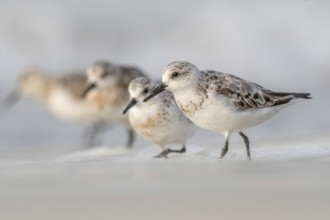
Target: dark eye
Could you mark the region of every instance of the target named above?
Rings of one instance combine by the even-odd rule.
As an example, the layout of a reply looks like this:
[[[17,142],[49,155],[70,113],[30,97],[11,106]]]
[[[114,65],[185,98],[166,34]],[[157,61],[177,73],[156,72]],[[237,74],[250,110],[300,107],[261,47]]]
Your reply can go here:
[[[147,87],[143,92],[145,94],[147,94],[149,91]]]
[[[172,77],[176,77],[180,74],[178,72],[174,72],[173,74],[172,72]]]

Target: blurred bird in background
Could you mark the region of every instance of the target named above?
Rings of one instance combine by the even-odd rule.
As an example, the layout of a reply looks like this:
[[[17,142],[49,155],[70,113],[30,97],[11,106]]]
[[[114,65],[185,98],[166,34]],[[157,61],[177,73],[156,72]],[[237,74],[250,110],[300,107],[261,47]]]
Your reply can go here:
[[[48,111],[57,118],[66,122],[82,124],[87,126],[86,130],[83,136],[84,140],[83,147],[90,147],[99,144],[97,138],[98,134],[106,127],[106,123],[98,113],[96,108],[82,97],[81,96],[87,83],[87,77],[85,73],[81,72],[64,74],[57,76],[51,76],[40,70],[35,69],[27,71],[20,76],[17,82],[16,87],[2,102],[1,105],[3,108],[7,108],[11,107],[15,104],[22,98],[32,98],[47,108]]]
[[[146,76],[143,72],[137,68],[129,66],[114,65],[106,61],[97,61],[88,68],[87,73],[88,79],[88,83],[81,97],[85,97],[88,102],[98,109],[99,113],[106,122],[120,125],[122,127],[126,130],[128,134],[127,147],[132,147],[135,137],[134,131],[131,126],[127,115],[121,114],[129,101],[129,97],[128,87],[131,81],[140,76]]]

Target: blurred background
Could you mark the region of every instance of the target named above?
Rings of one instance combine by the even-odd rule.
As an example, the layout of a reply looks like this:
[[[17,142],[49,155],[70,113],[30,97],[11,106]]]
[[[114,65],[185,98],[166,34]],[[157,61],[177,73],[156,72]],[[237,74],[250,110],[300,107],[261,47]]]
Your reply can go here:
[[[292,140],[289,138],[316,140],[329,136],[330,132],[329,114],[330,110],[330,1],[326,0],[261,1],[257,0],[246,1],[178,0],[155,1],[149,0],[80,0],[58,0],[54,1],[36,0],[23,1],[15,0],[0,0],[0,98],[5,97],[14,87],[17,79],[24,69],[32,67],[42,68],[54,74],[58,74],[74,70],[84,70],[97,59],[105,59],[118,64],[127,64],[139,67],[150,75],[159,79],[164,66],[175,60],[185,60],[193,63],[201,69],[212,69],[234,74],[242,78],[258,83],[271,90],[289,92],[311,92],[314,99],[289,107],[262,125],[247,131],[253,142]],[[8,111],[0,111],[0,159],[14,159],[24,151],[23,158],[28,154],[42,158],[47,153],[69,148],[78,149],[82,127],[55,120],[43,107],[33,101],[26,99]],[[191,142],[197,145],[204,145],[206,136],[216,151],[222,144],[223,138],[216,134],[201,130]],[[117,145],[123,142],[113,137],[125,137],[121,129],[114,129],[105,142]],[[139,146],[146,145],[139,138]]]
[[[84,70],[97,59],[106,59],[115,63],[137,66],[159,80],[163,66],[174,60],[184,60],[192,62],[201,69],[213,69],[237,75],[276,91],[312,92],[313,100],[290,107],[265,124],[251,130],[254,135],[276,135],[284,136],[313,134],[323,132],[328,132],[330,128],[328,114],[329,110],[330,72],[330,24],[330,2],[326,0],[308,1],[301,0],[291,1],[200,1],[174,1],[128,0],[124,1],[90,0],[77,1],[71,0],[46,1],[32,0],[27,3],[23,1],[1,0],[0,15],[0,97],[3,97],[13,89],[17,78],[25,68],[35,67],[44,69],[54,74],[77,70]],[[36,103],[28,101],[21,103],[9,112],[2,112],[0,116],[0,146],[18,145],[21,140],[15,137],[22,135],[24,146],[56,142],[66,145],[72,145],[79,136],[78,127],[57,121]]]

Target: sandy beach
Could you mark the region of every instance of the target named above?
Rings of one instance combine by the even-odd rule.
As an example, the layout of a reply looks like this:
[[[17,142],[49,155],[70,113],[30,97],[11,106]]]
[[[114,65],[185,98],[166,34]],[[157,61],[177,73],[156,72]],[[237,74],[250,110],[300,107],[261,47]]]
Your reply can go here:
[[[219,161],[217,149],[211,146],[205,147],[191,146],[186,155],[174,155],[166,161],[150,158],[158,151],[150,146],[138,148],[132,151],[123,150],[120,146],[113,148],[105,147],[67,152],[63,155],[49,156],[49,160],[5,160],[0,162],[0,194],[1,214],[3,219],[140,219],[303,219],[327,219],[330,213],[328,206],[330,199],[330,176],[327,171],[330,164],[330,139],[324,136],[319,143],[293,140],[286,146],[258,146],[252,148],[253,162],[246,161],[244,149],[235,146],[230,152],[226,160]]]

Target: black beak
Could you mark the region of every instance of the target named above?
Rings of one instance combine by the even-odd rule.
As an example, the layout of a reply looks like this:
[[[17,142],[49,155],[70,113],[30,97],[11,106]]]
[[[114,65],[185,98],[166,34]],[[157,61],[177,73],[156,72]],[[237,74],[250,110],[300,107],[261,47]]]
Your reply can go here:
[[[92,84],[87,84],[87,85],[84,91],[81,96],[83,98],[85,98],[89,92],[93,89],[97,87],[98,86],[94,83],[90,83]]]
[[[1,103],[1,105],[2,105],[6,107],[11,107],[19,101],[20,97],[20,95],[15,91],[11,92]]]
[[[155,96],[160,93],[164,91],[165,91],[165,90],[167,86],[168,85],[166,85],[163,83],[160,84],[160,85],[156,87],[153,91],[151,91],[149,95],[146,97],[145,98],[143,101],[143,102],[147,102],[147,101]]]
[[[128,104],[126,108],[124,109],[123,114],[126,114],[128,110],[132,107],[137,103],[136,99],[132,98],[134,99],[131,99],[131,100]]]

